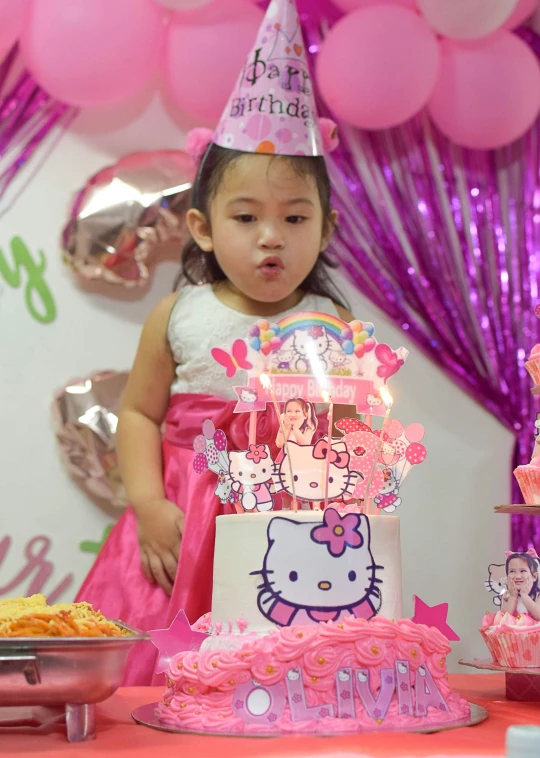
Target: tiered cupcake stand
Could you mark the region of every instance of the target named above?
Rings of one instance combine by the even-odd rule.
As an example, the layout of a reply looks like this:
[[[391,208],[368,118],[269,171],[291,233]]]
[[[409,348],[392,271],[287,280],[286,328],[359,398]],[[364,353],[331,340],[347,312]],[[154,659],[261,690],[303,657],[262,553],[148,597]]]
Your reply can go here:
[[[502,666],[489,659],[474,659],[470,661],[461,659],[458,663],[483,670],[488,670],[505,673],[506,699],[516,701],[540,702],[540,668],[510,668]],[[494,512],[512,515],[540,515],[540,505],[513,504],[496,506]],[[533,393],[540,394],[540,387],[536,387]]]

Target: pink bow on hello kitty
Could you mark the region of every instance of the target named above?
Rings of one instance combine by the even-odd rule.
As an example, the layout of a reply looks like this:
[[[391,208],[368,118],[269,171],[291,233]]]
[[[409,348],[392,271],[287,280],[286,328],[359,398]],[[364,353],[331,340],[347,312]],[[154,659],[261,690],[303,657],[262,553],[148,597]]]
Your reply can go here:
[[[347,467],[350,459],[349,453],[345,452],[339,453],[331,448],[329,452],[328,442],[324,440],[319,440],[314,447],[313,452],[313,458],[318,459],[325,459],[328,455],[330,463],[342,469]]]
[[[540,560],[535,549],[534,548],[530,548],[525,553],[538,560]],[[511,556],[516,554],[516,551],[506,551],[505,554],[506,559],[507,559]]]

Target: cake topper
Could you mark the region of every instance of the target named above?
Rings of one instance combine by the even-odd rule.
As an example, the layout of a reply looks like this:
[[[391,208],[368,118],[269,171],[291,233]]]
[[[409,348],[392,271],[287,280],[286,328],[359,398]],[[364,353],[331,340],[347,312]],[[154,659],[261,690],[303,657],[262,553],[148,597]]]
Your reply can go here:
[[[203,633],[193,631],[184,611],[180,610],[168,628],[164,629],[150,630],[148,633],[154,646],[158,649],[159,653],[155,668],[155,673],[161,673],[167,671],[171,658],[179,652],[188,651],[198,651],[207,635]]]
[[[413,596],[414,609],[413,622],[436,628],[450,641],[460,641],[460,637],[456,633],[447,623],[448,609],[448,603],[443,603],[433,606],[429,606],[421,600],[417,595]]]

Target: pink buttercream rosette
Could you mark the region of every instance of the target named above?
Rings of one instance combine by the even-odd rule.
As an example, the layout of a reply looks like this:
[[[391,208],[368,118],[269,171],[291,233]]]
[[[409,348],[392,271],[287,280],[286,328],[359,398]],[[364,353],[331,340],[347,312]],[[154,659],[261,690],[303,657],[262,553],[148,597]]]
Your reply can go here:
[[[540,504],[540,456],[535,458],[528,464],[519,466],[514,470],[514,474],[518,483],[526,504],[536,505]]]
[[[499,612],[495,614],[485,614],[480,632],[495,662],[509,668],[540,668],[540,624],[527,614],[519,615],[515,617],[507,613]]]
[[[540,384],[540,344],[536,344],[531,351],[528,361],[525,363],[525,367],[532,379],[536,386]]]

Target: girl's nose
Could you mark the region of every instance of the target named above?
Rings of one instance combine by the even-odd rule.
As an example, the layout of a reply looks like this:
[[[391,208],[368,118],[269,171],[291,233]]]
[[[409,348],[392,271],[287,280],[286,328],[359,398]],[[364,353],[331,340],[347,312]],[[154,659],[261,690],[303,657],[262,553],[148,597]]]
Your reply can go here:
[[[284,247],[284,240],[279,225],[270,223],[263,225],[260,231],[259,240],[259,247],[263,249],[268,249],[272,250],[281,249]]]

